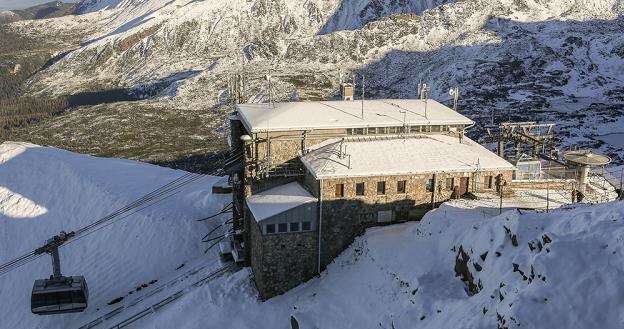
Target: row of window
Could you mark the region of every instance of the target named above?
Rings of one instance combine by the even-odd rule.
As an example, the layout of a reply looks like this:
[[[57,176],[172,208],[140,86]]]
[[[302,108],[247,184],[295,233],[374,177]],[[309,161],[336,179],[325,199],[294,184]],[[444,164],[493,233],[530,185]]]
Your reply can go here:
[[[310,221],[304,221],[302,222],[292,222],[288,223],[270,224],[265,224],[265,234],[285,233],[294,232],[303,232],[312,230]]]
[[[361,128],[355,128],[347,129],[347,135],[378,135],[389,134],[416,133],[439,132],[447,132],[452,130],[450,129],[455,129],[459,131],[463,130],[464,126],[462,125],[417,125],[415,126],[407,126],[385,127]]]
[[[397,181],[396,190],[397,195],[407,193],[407,180]],[[355,188],[356,196],[364,196],[366,193],[365,182],[355,183]],[[335,185],[335,197],[340,198],[345,196],[345,185],[341,183]],[[386,189],[387,185],[385,181],[377,181],[377,195],[385,195],[387,191]],[[453,190],[455,186],[455,178],[451,177],[445,179],[443,188],[447,190]],[[484,187],[491,190],[493,183],[493,176],[485,176],[484,181]],[[426,185],[426,192],[434,192],[434,179],[432,178],[427,180]]]
[[[355,183],[355,191],[357,196],[364,196],[366,193],[365,186],[365,182]],[[407,181],[403,180],[397,182],[396,192],[399,194],[407,193]],[[340,198],[345,196],[345,187],[343,183],[335,185],[335,196]],[[378,181],[377,184],[377,195],[385,195],[387,191],[386,190],[386,181]]]

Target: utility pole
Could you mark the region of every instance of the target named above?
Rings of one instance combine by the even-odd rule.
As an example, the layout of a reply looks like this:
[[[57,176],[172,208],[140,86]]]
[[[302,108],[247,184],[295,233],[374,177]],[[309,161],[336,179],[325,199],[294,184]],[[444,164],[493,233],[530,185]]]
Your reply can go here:
[[[549,203],[550,189],[549,185],[550,181],[550,161],[549,164],[549,168],[548,166],[546,181],[547,179],[547,192],[546,209],[547,214],[549,211]]]
[[[622,172],[620,174],[620,200],[624,200],[624,190],[621,189],[624,188],[624,168],[622,168]]]
[[[500,197],[499,210],[499,214],[502,214],[503,200],[503,186],[501,183],[500,190]]]

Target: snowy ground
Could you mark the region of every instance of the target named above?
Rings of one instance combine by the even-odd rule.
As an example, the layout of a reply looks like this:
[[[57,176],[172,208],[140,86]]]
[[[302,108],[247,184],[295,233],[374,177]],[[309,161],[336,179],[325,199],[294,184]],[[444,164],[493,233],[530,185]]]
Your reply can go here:
[[[62,270],[65,275],[85,275],[90,289],[90,306],[84,314],[52,317],[37,317],[30,313],[30,292],[34,280],[47,277],[52,273],[48,256],[41,257],[19,269],[0,277],[0,328],[70,328],[93,317],[98,308],[105,308],[110,301],[122,297],[153,280],[164,280],[175,272],[179,265],[205,258],[201,237],[215,224],[194,221],[219,211],[228,202],[228,198],[210,195],[211,185],[219,179],[207,176],[194,182],[164,201],[64,246],[61,250]],[[62,230],[71,231],[85,226],[180,176],[183,172],[130,161],[89,157],[55,149],[17,143],[0,144],[0,264],[29,252],[42,245],[46,239]]]
[[[85,314],[54,317],[37,317],[29,313],[28,296],[33,279],[48,275],[48,259],[40,259],[0,279],[0,328],[77,328],[103,318],[95,328],[110,328],[138,314],[147,313],[127,328],[256,328],[289,329],[292,315],[302,328],[593,328],[621,328],[624,324],[621,313],[624,263],[620,255],[624,252],[624,204],[620,202],[606,204],[567,206],[549,213],[509,210],[500,215],[490,207],[467,200],[451,202],[428,214],[423,221],[370,229],[330,265],[322,275],[283,295],[264,302],[259,302],[247,269],[229,268],[215,275],[215,270],[223,268],[215,254],[203,255],[199,240],[210,224],[192,220],[219,211],[228,200],[207,193],[217,178],[208,178],[168,201],[125,221],[106,228],[62,249],[64,272],[85,275],[90,283],[92,302]],[[61,229],[72,229],[101,216],[180,174],[175,171],[128,161],[92,158],[52,149],[5,142],[0,148],[0,222],[2,228],[0,263],[40,245],[42,240]],[[475,286],[469,294],[465,284],[456,275],[456,260],[460,246],[470,258],[465,263]],[[134,288],[153,279],[160,280],[137,292]],[[126,297],[118,303],[107,305],[109,301],[122,296]]]

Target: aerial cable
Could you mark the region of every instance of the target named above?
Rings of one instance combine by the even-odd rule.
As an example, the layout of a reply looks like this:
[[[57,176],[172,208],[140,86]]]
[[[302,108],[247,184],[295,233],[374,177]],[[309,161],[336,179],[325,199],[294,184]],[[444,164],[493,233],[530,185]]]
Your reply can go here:
[[[95,228],[123,214],[140,207],[141,208],[121,218],[117,218],[117,220],[108,224],[107,226],[117,221],[128,217],[137,212],[153,205],[180,192],[180,188],[206,176],[191,173],[187,173],[183,175],[125,206],[87,226],[73,232],[72,238],[65,243],[69,243],[98,230],[103,227]],[[0,266],[0,275],[3,275],[36,259],[44,254],[37,254],[35,250],[31,252],[1,265]],[[174,193],[167,195],[172,192]]]

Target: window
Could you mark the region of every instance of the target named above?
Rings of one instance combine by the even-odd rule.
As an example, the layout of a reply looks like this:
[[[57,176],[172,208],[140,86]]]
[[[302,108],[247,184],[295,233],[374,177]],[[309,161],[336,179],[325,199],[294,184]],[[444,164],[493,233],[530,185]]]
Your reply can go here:
[[[410,129],[410,133],[417,133],[421,132],[421,126],[411,126]]]
[[[310,231],[311,229],[311,222],[307,221],[303,221],[305,222],[302,222],[302,231]]]
[[[454,178],[446,178],[445,187],[449,190],[453,190],[454,186]]]
[[[403,180],[397,182],[397,193],[406,193],[406,189],[407,181]]]
[[[364,135],[365,133],[363,128],[357,128],[355,129],[354,130],[354,134],[357,135]]]
[[[491,176],[485,176],[484,179],[484,188],[489,189],[491,189],[493,184],[493,177]]]
[[[275,224],[267,224],[265,228],[266,234],[271,234],[275,233]]]
[[[356,195],[359,196],[364,196],[365,194],[365,183],[361,182],[362,183],[356,183]]]
[[[284,233],[288,232],[288,224],[286,223],[279,223],[278,226],[278,232],[280,233]]]
[[[344,197],[344,184],[336,184],[335,189],[335,196],[338,197]]]
[[[389,134],[397,134],[397,127],[391,127],[387,128],[388,135]]]
[[[433,181],[433,179],[429,179],[426,184],[426,188],[427,192],[433,192],[434,179]]]
[[[290,224],[290,232],[298,232],[299,230],[300,225],[299,222],[293,222],[291,223]]]
[[[382,195],[386,194],[386,182],[384,181],[379,181],[381,182],[377,182],[377,193],[378,195]]]
[[[354,135],[354,130],[352,129],[347,129],[346,131],[347,135]]]
[[[441,127],[438,125],[433,125],[435,126],[431,126],[431,132],[439,132],[441,131]]]

